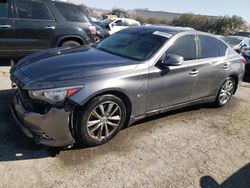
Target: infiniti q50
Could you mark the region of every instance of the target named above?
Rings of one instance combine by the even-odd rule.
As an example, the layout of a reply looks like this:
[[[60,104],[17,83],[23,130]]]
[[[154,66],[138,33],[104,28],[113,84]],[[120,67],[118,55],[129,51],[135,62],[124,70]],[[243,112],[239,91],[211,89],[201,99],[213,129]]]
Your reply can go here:
[[[73,144],[92,146],[102,144],[110,140],[125,126],[130,125],[134,122],[147,116],[200,103],[210,102],[217,106],[223,106],[229,102],[243,76],[246,60],[225,43],[212,35],[194,30],[182,28],[158,26],[144,26],[127,29],[117,33],[106,39],[93,48],[88,47],[64,48],[52,49],[36,53],[20,60],[11,70],[11,77],[13,84],[16,88],[16,94],[13,100],[12,113],[17,123],[27,136],[31,137],[40,144],[57,147],[75,145]]]

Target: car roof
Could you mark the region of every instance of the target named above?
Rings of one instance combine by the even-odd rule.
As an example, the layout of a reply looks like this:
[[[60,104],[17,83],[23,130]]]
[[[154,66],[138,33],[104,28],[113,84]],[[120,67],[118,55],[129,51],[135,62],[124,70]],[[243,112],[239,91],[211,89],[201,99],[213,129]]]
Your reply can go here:
[[[127,29],[126,30],[126,31],[135,32],[142,34],[149,34],[157,31],[161,32],[165,32],[173,35],[183,32],[190,31],[195,31],[195,30],[191,28],[179,27],[166,26],[162,26],[156,25],[158,26],[152,25],[148,26],[142,26],[134,27]]]

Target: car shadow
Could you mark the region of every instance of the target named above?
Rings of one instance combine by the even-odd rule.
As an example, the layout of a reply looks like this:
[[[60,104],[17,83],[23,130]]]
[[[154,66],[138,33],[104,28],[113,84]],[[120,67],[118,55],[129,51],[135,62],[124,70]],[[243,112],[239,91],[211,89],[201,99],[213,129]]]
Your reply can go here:
[[[205,176],[200,179],[200,184],[201,188],[249,188],[250,186],[250,163],[248,164],[236,172],[222,183],[221,184],[217,183],[215,179],[210,176]]]

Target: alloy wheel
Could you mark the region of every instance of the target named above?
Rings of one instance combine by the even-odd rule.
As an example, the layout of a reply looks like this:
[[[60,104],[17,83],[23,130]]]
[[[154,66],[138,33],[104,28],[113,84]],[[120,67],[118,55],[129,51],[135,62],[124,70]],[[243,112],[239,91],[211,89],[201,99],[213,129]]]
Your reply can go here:
[[[223,85],[220,92],[219,96],[219,100],[222,105],[226,104],[230,99],[232,96],[235,85],[233,81],[233,80],[230,79],[226,81]]]
[[[107,101],[98,105],[90,114],[87,121],[87,131],[89,135],[89,136],[98,141],[101,141],[107,138],[114,133],[119,126],[120,123],[122,119],[122,112],[120,106],[116,103],[111,101]]]

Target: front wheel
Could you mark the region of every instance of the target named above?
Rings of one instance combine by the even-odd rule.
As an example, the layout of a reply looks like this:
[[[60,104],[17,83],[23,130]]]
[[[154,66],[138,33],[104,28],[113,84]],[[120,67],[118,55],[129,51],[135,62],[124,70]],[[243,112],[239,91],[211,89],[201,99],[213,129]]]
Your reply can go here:
[[[77,141],[78,145],[93,146],[103,144],[107,142],[113,138],[120,130],[123,126],[125,122],[126,118],[126,108],[122,100],[116,96],[110,95],[104,95],[95,98],[86,105],[83,110],[80,110],[77,116],[75,127],[75,134]]]
[[[221,107],[227,104],[230,100],[233,95],[236,88],[236,84],[235,80],[231,77],[230,77],[228,78],[227,78],[225,82],[222,85],[218,94],[215,102],[215,106]]]

